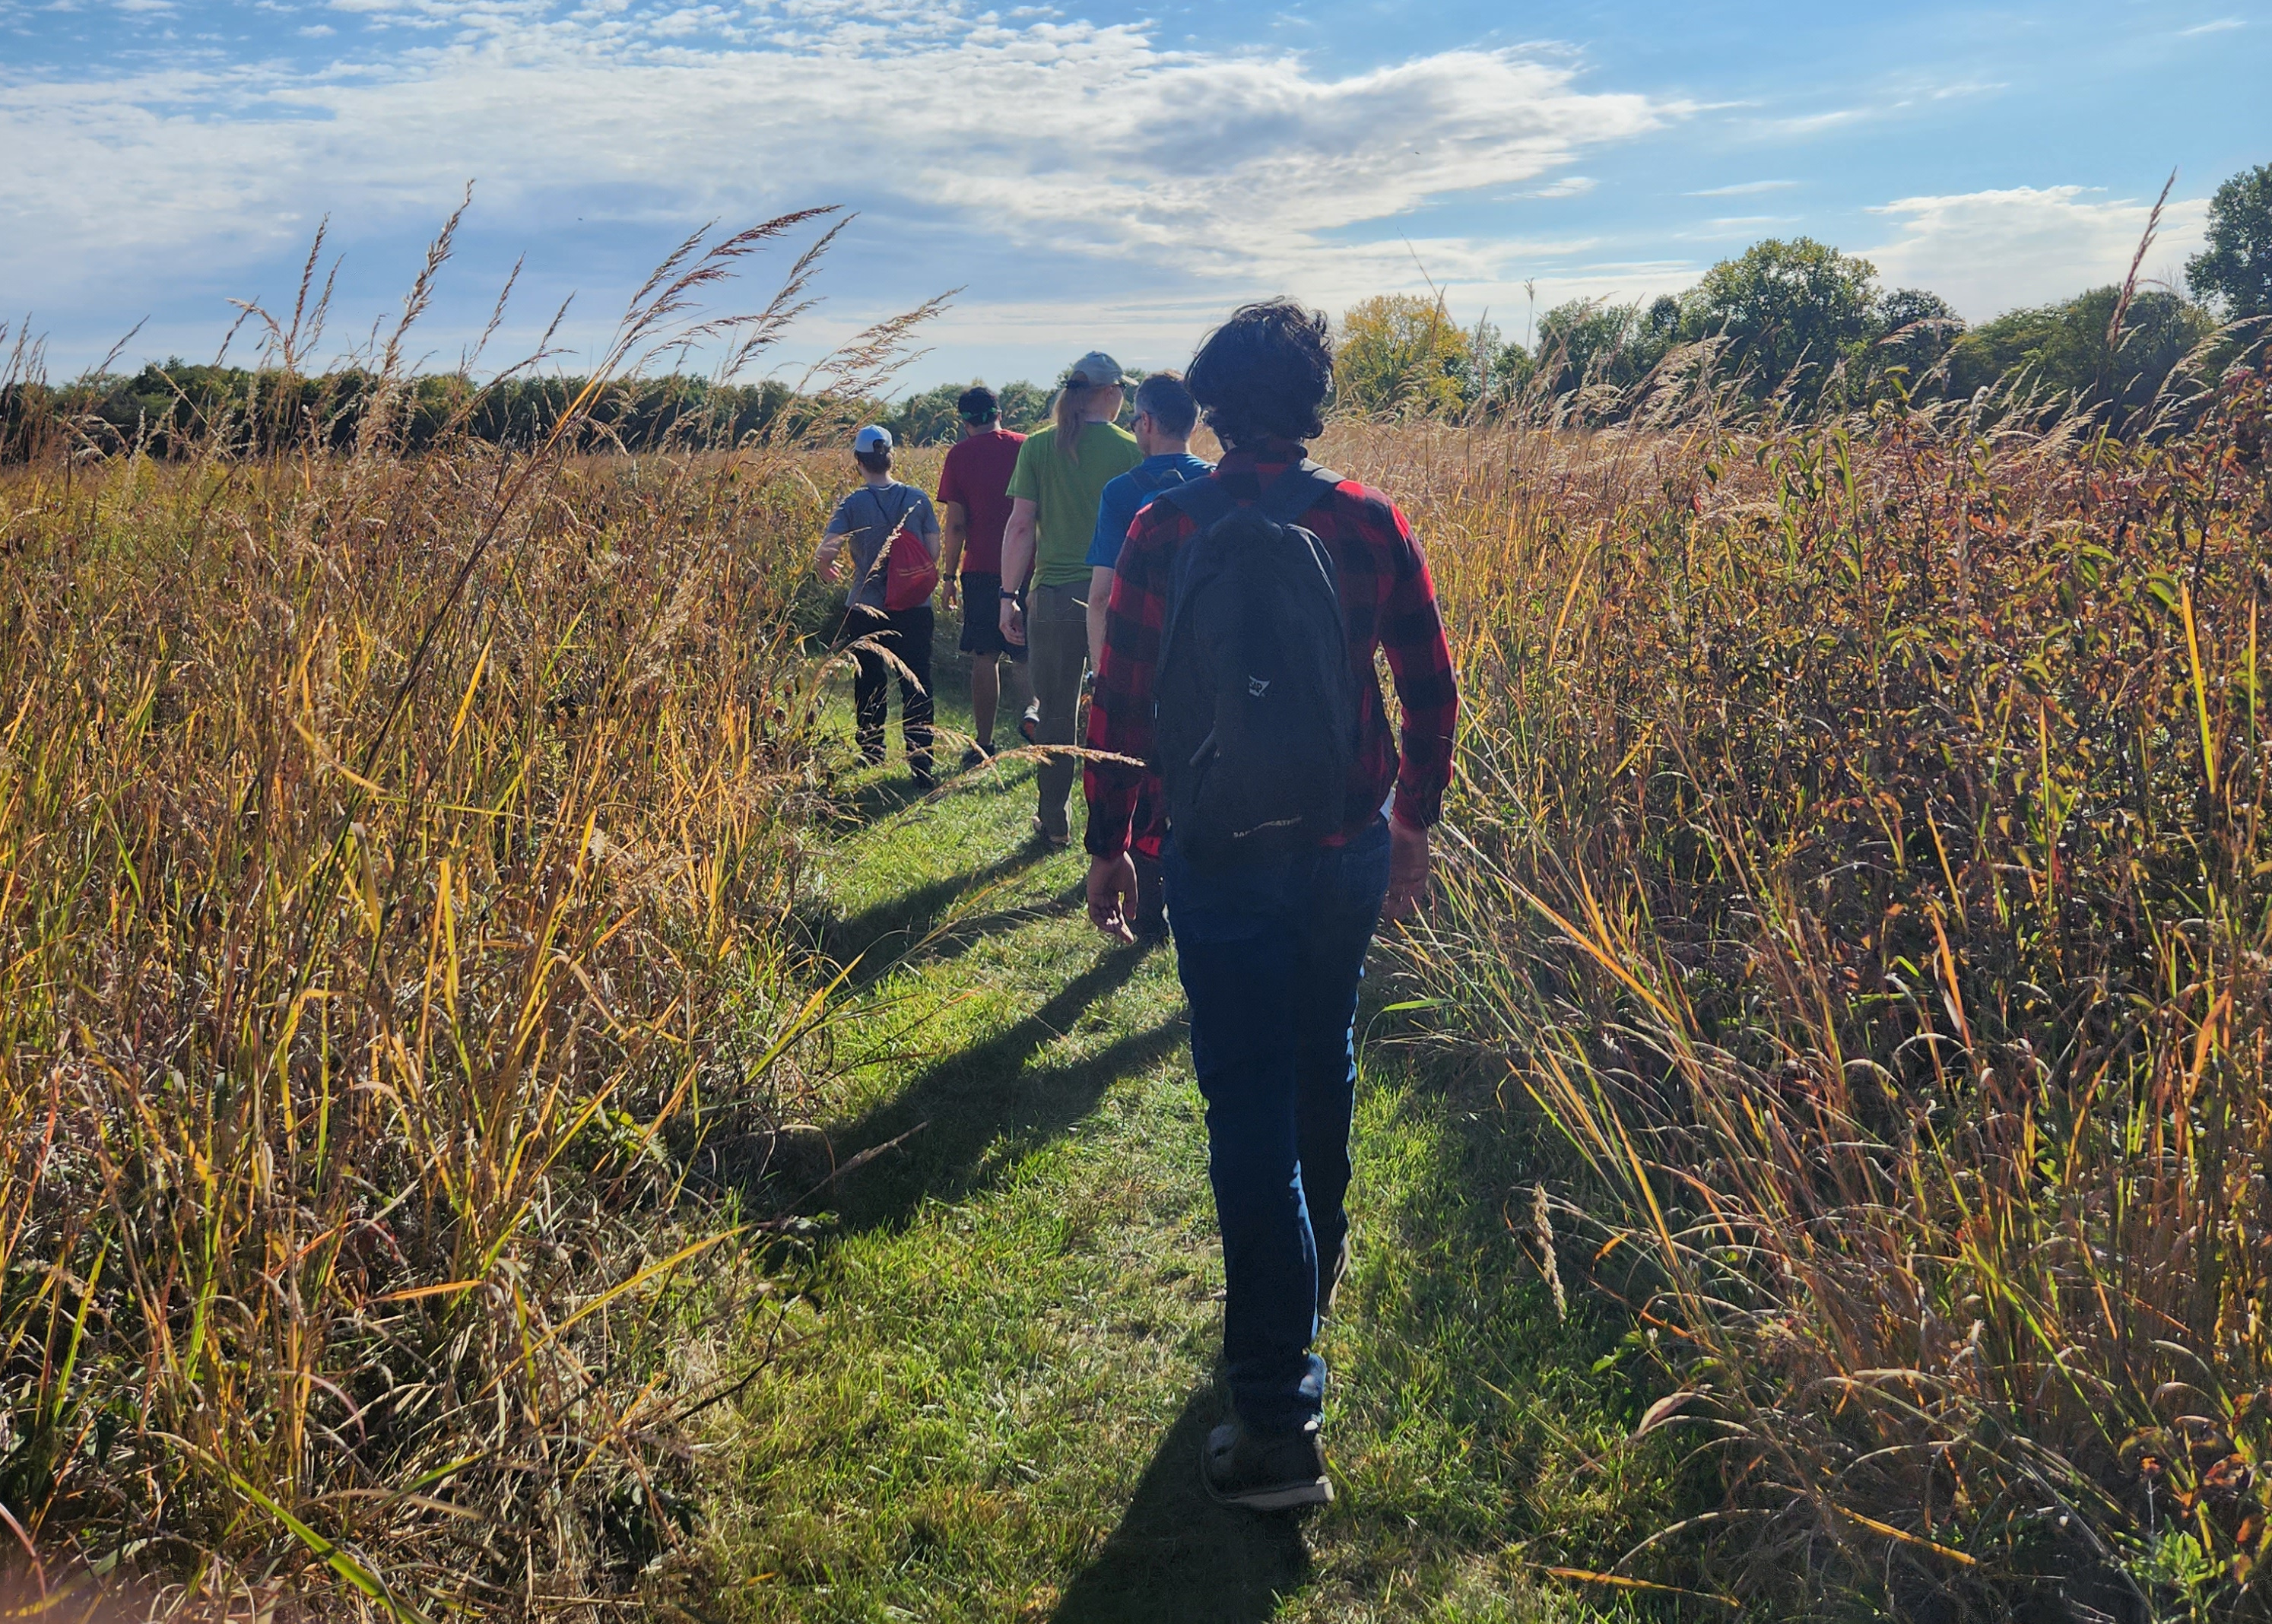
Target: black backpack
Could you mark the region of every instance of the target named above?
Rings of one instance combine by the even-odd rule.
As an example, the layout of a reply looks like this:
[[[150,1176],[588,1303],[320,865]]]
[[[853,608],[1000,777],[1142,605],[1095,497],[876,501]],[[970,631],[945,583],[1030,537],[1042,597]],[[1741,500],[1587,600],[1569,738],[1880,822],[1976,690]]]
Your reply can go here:
[[[1346,827],[1345,802],[1360,713],[1332,555],[1316,535],[1296,522],[1342,482],[1342,475],[1304,460],[1285,471],[1252,506],[1240,507],[1219,479],[1198,479],[1160,492],[1198,527],[1172,562],[1155,691],[1155,767],[1163,782],[1169,820],[1182,854],[1197,866],[1214,867],[1266,860],[1318,842]]]

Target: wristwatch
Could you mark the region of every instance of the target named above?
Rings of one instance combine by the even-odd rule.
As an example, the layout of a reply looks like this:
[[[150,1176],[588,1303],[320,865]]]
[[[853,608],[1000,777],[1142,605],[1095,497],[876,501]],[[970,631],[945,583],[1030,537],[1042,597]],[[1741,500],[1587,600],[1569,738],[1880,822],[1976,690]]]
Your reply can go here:
[[[1006,588],[999,589],[998,596],[1002,601],[1020,601],[1022,597],[1022,591]]]

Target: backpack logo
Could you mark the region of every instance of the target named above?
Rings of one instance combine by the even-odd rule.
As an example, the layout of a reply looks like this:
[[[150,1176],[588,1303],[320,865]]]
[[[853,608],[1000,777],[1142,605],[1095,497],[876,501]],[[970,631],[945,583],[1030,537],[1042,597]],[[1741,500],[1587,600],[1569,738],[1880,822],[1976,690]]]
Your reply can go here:
[[[1265,696],[1270,685],[1269,680],[1250,676],[1247,685],[1247,690],[1250,697],[1259,700]]]

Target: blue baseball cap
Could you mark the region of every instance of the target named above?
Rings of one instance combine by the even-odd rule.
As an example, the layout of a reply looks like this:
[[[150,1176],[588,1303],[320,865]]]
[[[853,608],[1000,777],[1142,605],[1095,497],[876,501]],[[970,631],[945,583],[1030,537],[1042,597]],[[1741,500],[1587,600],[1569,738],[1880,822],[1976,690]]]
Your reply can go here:
[[[860,453],[889,453],[893,447],[893,439],[888,430],[877,424],[860,428],[855,438],[854,451]]]

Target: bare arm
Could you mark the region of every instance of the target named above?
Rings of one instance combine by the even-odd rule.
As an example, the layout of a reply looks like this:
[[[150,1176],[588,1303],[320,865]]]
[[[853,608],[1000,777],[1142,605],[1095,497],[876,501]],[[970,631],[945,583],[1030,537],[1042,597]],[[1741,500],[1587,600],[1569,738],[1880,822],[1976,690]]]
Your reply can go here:
[[[1383,920],[1393,923],[1413,913],[1428,894],[1431,865],[1430,838],[1427,827],[1412,826],[1392,817],[1389,821],[1391,842],[1391,866],[1389,884],[1384,903]]]
[[[961,503],[948,501],[943,504],[943,548],[939,562],[944,606],[950,611],[955,608],[958,597],[960,565],[967,543],[968,515]]]
[[[950,578],[958,573],[968,538],[968,513],[962,503],[949,501],[943,504],[944,549],[939,563],[942,574]]]
[[[1024,587],[1035,557],[1038,505],[1031,498],[1016,498],[1004,533],[1001,577],[1004,591],[1016,590]],[[1000,603],[1001,625],[1005,640],[1022,647],[1027,641],[1023,611],[1016,602],[1005,598]]]
[[[825,532],[813,557],[816,571],[824,580],[833,582],[841,579],[844,568],[841,554],[847,535],[841,531],[831,529]]]
[[[1093,669],[1100,663],[1104,640],[1107,614],[1116,572],[1109,568],[1093,565],[1086,607],[1086,617],[1090,664]]]

